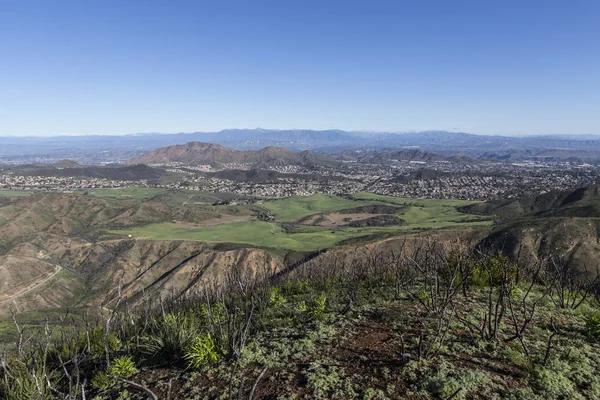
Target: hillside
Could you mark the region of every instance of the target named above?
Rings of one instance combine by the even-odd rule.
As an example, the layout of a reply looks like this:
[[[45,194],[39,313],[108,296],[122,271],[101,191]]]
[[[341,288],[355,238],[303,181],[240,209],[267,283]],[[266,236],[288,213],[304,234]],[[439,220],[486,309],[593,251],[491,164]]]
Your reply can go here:
[[[156,222],[164,222],[173,220],[192,221],[198,221],[212,217],[217,217],[218,213],[209,207],[179,207],[161,202],[129,200],[116,200],[96,198],[71,194],[48,194],[26,197],[12,201],[6,206],[0,208],[0,234],[3,238],[14,240],[24,235],[44,232],[64,235],[89,234],[97,234],[99,229],[125,227]]]
[[[465,230],[476,223],[464,223],[465,219],[474,217],[457,212],[454,206],[465,202],[418,202],[367,195],[348,198],[321,195],[268,201],[259,206],[231,205],[212,205],[214,198],[204,199],[179,192],[167,193],[161,190],[137,190],[115,189],[103,191],[92,191],[87,195],[63,194],[37,194],[27,197],[0,197],[0,275],[5,283],[9,303],[24,313],[61,311],[67,306],[80,310],[109,301],[120,284],[132,302],[137,301],[143,292],[149,295],[180,295],[222,282],[232,272],[260,280],[272,275],[321,249],[339,247],[353,253],[355,245],[343,246],[346,241],[376,241],[386,237],[411,233],[425,228],[445,227]],[[312,224],[293,221],[308,216],[322,220]],[[0,313],[0,321],[6,318],[9,308]],[[259,220],[259,215],[272,215],[270,220]],[[16,295],[27,290],[26,295]]]
[[[184,292],[200,282],[217,281],[223,277],[223,272],[239,269],[245,274],[264,274],[266,270],[279,270],[280,263],[264,251],[257,249],[224,248],[199,242],[157,241],[145,241],[107,235],[106,229],[120,229],[152,223],[198,223],[248,217],[224,214],[229,208],[206,205],[184,206],[149,200],[98,198],[76,195],[51,195],[47,194],[20,198],[6,197],[0,204],[0,278],[2,282],[4,301],[24,313],[62,310],[66,306],[83,307],[104,302],[119,284],[124,284],[132,297],[142,290],[152,293]],[[0,319],[7,317],[9,307],[2,307]]]
[[[600,186],[596,185],[567,191],[554,191],[533,197],[474,204],[462,208],[463,211],[476,214],[493,215],[500,218],[531,217],[548,217],[552,216],[575,217],[589,218],[600,217]]]
[[[331,258],[330,262],[314,261],[290,275],[279,276],[259,286],[240,275],[231,276],[223,290],[209,290],[158,300],[149,296],[137,308],[123,303],[105,325],[63,322],[60,339],[48,341],[43,329],[33,330],[27,341],[6,359],[4,377],[0,382],[0,395],[7,399],[36,398],[36,393],[84,393],[86,398],[124,399],[213,399],[230,398],[269,399],[421,399],[425,400],[514,399],[549,400],[598,398],[600,394],[599,360],[600,310],[592,293],[596,286],[578,287],[544,276],[544,285],[535,284],[542,277],[531,264],[514,264],[506,257],[468,254],[468,243],[423,237],[413,247],[397,243],[391,251],[373,259],[366,248],[355,260]],[[40,373],[38,367],[53,378],[34,384]],[[577,290],[578,297],[563,299],[564,290]],[[37,351],[44,344],[48,352]]]
[[[329,156],[316,154],[309,151],[297,153],[282,148],[272,147],[266,147],[257,151],[251,150],[245,151],[233,150],[217,144],[211,143],[191,142],[181,145],[170,146],[151,151],[127,161],[128,164],[162,164],[176,162],[191,165],[219,165],[233,163],[253,164],[260,167],[273,166],[298,165],[309,166],[317,164],[333,163],[333,159]]]
[[[349,196],[308,196],[266,201],[254,206],[197,204],[179,193],[148,192],[140,199],[65,195],[35,195],[23,198],[5,198],[0,205],[0,278],[4,285],[0,311],[0,341],[15,337],[10,311],[31,336],[23,350],[33,364],[43,361],[58,381],[52,383],[55,391],[71,391],[62,364],[56,364],[55,353],[69,360],[68,374],[81,374],[76,393],[116,400],[126,392],[130,398],[216,398],[230,391],[241,398],[358,399],[416,398],[421,399],[523,398],[536,399],[593,398],[599,394],[592,371],[597,367],[598,340],[588,321],[597,313],[594,295],[600,292],[573,269],[568,270],[572,280],[558,280],[548,256],[566,253],[565,265],[591,265],[600,250],[597,239],[600,226],[597,218],[553,216],[562,213],[579,213],[597,201],[599,189],[592,187],[509,202],[470,205],[460,201],[406,199],[362,193]],[[35,353],[45,330],[39,323],[47,317],[63,334],[53,342],[48,360]],[[9,377],[0,381],[0,395],[13,400],[11,392],[32,394],[22,385],[38,372],[22,370],[18,384]],[[520,217],[497,226],[490,235],[488,221],[456,210],[505,215],[521,209]],[[108,333],[95,319],[113,314]],[[575,357],[590,370],[563,367]],[[250,212],[270,217],[262,222]],[[501,313],[489,314],[490,308],[501,307]],[[501,249],[519,263],[498,254]],[[70,319],[58,320],[68,311]]]
[[[482,248],[494,251],[501,251],[524,262],[552,257],[572,267],[574,273],[580,272],[593,275],[597,274],[596,265],[600,247],[598,239],[600,235],[600,186],[592,186],[568,191],[551,192],[535,197],[495,202],[473,204],[460,208],[464,212],[494,216],[498,222],[491,233],[478,244]]]

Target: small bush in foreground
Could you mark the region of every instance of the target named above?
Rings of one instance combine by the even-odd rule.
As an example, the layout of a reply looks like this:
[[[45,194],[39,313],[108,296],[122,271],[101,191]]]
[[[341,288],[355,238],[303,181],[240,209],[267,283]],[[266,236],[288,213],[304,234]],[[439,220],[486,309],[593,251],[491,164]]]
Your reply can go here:
[[[108,376],[109,375],[105,372],[103,371],[94,376],[92,380],[92,387],[93,387],[99,390],[105,390],[112,386],[115,380]]]
[[[194,341],[197,334],[197,329],[190,317],[182,315],[171,313],[162,318],[157,318],[151,322],[150,332],[142,338],[142,344],[141,348],[142,352],[148,355],[154,360],[162,360],[173,361],[180,360],[183,356],[187,348],[191,346]]]
[[[192,369],[197,369],[206,364],[217,361],[219,358],[219,354],[214,340],[210,335],[198,336],[193,344],[186,353],[184,357],[188,364],[188,367]]]
[[[117,377],[124,378],[128,378],[132,376],[139,372],[133,361],[131,357],[122,356],[114,359],[111,364],[109,370],[109,374]]]
[[[585,328],[587,335],[595,339],[600,340],[600,311],[596,311],[589,314],[585,317]]]
[[[326,306],[326,302],[327,298],[325,293],[323,293],[317,297],[314,302],[311,306],[309,312],[310,316],[314,318],[320,318],[324,314]]]

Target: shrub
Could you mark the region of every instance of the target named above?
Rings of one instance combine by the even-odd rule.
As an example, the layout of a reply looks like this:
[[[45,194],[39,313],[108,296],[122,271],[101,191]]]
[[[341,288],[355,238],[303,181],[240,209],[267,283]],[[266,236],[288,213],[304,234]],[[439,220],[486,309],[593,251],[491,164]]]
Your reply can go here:
[[[210,308],[205,304],[202,304],[199,311],[199,316],[202,322],[208,325],[213,324],[211,323],[219,324],[225,321],[227,314],[224,305],[220,302],[216,302],[218,303],[212,304]]]
[[[0,398],[8,400],[25,400],[42,398],[51,399],[53,398],[50,389],[45,385],[41,385],[41,388],[39,389],[34,374],[37,375],[38,383],[42,376],[41,371],[33,371],[33,373],[27,370],[26,367],[19,364],[14,364],[11,369],[14,378],[9,381],[5,375],[0,382]],[[40,396],[39,390],[43,391]]]
[[[295,295],[305,293],[309,290],[309,283],[308,279],[301,279],[299,280],[286,282],[282,287],[285,293],[291,295]]]
[[[109,374],[118,377],[123,378],[127,378],[132,376],[139,372],[134,362],[131,357],[125,356],[120,356],[122,357],[115,358],[112,362],[109,369]]]
[[[91,354],[98,357],[104,355],[105,353],[106,336],[104,328],[97,328],[89,331],[89,348]],[[108,337],[108,346],[111,353],[119,350],[122,344],[118,337],[112,332],[109,332]],[[79,341],[79,349],[86,349],[88,345],[88,340],[85,334]]]
[[[475,263],[473,267],[473,272],[469,282],[470,286],[473,286],[481,288],[489,286],[496,286],[500,285],[505,278],[510,281],[515,281],[517,276],[518,268],[515,264],[512,264],[506,255],[499,253],[499,254],[489,259],[487,265],[485,266],[481,263]]]
[[[363,400],[375,400],[386,399],[385,393],[382,390],[378,389],[369,388],[367,389],[366,389],[363,395]]]
[[[444,399],[449,397],[455,393],[455,399],[463,399],[467,398],[470,392],[489,389],[492,383],[490,377],[482,372],[449,370],[449,366],[442,366],[442,368],[433,376],[427,378],[420,384],[431,393],[436,395]],[[455,392],[460,389],[458,393]]]
[[[518,349],[507,347],[504,351],[504,355],[516,366],[530,372],[532,371],[532,364],[529,358],[523,352]]]
[[[108,376],[109,375],[105,372],[103,371],[94,376],[92,380],[92,387],[93,387],[99,390],[105,390],[112,386],[114,384],[114,380]]]
[[[194,342],[186,352],[184,356],[188,364],[188,367],[192,369],[197,369],[206,364],[217,361],[219,358],[219,354],[214,339],[209,334],[196,337]]]
[[[275,307],[279,307],[285,303],[286,301],[285,297],[282,295],[281,290],[280,288],[274,288],[270,290],[269,295],[269,303],[270,305]]]
[[[546,368],[540,366],[535,368],[533,374],[534,382],[539,389],[543,391],[545,399],[583,399],[583,396],[577,393],[573,382],[561,371],[557,370],[551,366]]]
[[[301,313],[306,313],[308,310],[308,308],[305,301],[301,301],[297,304],[296,309],[297,311]]]
[[[307,387],[313,391],[313,398],[318,399],[343,398],[346,399],[357,397],[349,380],[344,378],[344,369],[342,368],[332,366],[328,368],[315,364],[310,366],[306,374],[307,383]]]
[[[198,333],[197,328],[189,317],[173,313],[167,314],[164,318],[159,317],[151,321],[149,332],[146,336],[142,338],[142,352],[157,360],[176,361],[181,359],[187,350],[193,343]]]
[[[318,318],[322,317],[325,311],[327,298],[325,293],[323,293],[317,297],[311,306],[309,310],[309,315],[314,318]]]
[[[600,311],[595,311],[585,316],[585,330],[587,335],[595,339],[600,340]]]

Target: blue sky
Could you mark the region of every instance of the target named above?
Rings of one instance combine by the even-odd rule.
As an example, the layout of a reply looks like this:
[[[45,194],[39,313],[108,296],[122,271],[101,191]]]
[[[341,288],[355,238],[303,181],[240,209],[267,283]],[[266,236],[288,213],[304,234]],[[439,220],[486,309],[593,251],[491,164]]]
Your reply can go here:
[[[0,135],[123,134],[141,132],[173,132],[214,131],[226,128],[293,128],[401,131],[439,129],[488,134],[600,133],[600,0],[441,1],[337,1],[319,0],[239,1],[27,0],[0,0]]]

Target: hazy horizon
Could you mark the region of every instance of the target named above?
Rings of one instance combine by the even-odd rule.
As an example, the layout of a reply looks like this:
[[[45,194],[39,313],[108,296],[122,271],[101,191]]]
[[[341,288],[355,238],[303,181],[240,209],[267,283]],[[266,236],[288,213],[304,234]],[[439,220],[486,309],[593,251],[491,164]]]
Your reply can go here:
[[[600,2],[588,0],[575,2],[537,1],[482,2],[477,0],[412,2],[314,1],[291,2],[271,1],[214,3],[185,0],[174,2],[146,1],[32,1],[0,3],[0,80],[0,136],[124,135],[139,132],[215,132],[232,127],[274,126],[285,130],[300,126],[311,130],[379,131],[394,132],[438,130],[509,136],[559,134],[600,134],[600,53],[595,51],[600,35]]]
[[[600,136],[600,134],[588,133],[589,134],[541,133],[511,134],[507,133],[481,133],[465,132],[456,130],[434,129],[397,131],[369,130],[346,130],[334,128],[319,129],[297,128],[280,129],[278,128],[225,128],[213,131],[203,130],[197,130],[186,132],[152,132],[116,133],[110,133],[68,134],[46,135],[0,135],[0,138],[47,138],[72,137],[101,136],[125,136],[160,135],[203,134],[201,133],[212,134],[227,131],[241,130],[288,131],[321,131],[336,130],[347,133],[370,134],[392,134],[396,135],[426,133],[427,132],[443,132],[461,134],[469,134],[483,136],[529,137],[546,136]]]

